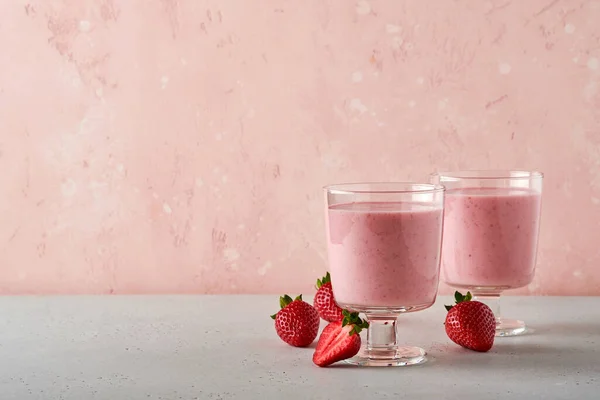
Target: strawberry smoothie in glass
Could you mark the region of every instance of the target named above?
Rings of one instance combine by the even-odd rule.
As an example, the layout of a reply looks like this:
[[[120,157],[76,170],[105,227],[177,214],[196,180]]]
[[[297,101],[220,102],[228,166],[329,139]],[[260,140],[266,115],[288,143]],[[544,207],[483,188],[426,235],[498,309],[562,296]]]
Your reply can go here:
[[[502,318],[499,311],[499,296],[505,290],[527,286],[534,277],[540,219],[543,174],[537,172],[515,171],[464,171],[458,172],[433,174],[432,181],[446,186],[444,237],[442,256],[442,280],[453,287],[471,291],[476,300],[488,303],[495,312],[497,324],[496,336],[513,336],[526,332],[526,325],[521,321]]]
[[[419,347],[397,346],[396,331],[396,320],[401,313],[417,311],[428,308],[435,302],[439,280],[444,188],[438,185],[406,183],[366,183],[333,185],[325,188],[327,201],[326,216],[329,262],[333,292],[339,307],[364,313],[369,323],[366,345],[357,356],[347,361],[352,364],[374,366],[394,366],[418,364],[426,360],[425,351]]]

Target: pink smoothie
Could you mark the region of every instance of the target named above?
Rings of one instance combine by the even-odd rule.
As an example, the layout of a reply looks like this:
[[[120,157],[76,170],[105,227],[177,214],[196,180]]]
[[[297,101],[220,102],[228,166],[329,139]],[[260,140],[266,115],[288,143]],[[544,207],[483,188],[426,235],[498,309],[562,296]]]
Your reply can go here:
[[[442,256],[442,280],[455,287],[484,287],[517,288],[527,285],[533,279],[535,267],[541,203],[541,194],[530,189],[508,188],[468,188],[447,190],[445,204],[444,238]]]
[[[367,306],[371,307],[422,308],[430,306],[435,300],[439,281],[440,254],[443,214],[442,209],[431,206],[408,203],[372,203],[364,202],[331,206],[328,211],[328,229],[330,272],[337,303],[350,308],[363,309]]]

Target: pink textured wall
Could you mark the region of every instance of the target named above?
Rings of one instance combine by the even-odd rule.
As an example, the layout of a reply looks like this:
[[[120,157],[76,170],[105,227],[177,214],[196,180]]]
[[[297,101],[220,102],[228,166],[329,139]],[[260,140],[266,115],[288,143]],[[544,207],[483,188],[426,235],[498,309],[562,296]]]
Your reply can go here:
[[[309,1],[241,0],[16,0],[0,2],[0,293],[307,292],[326,267],[321,186],[327,183],[362,180],[424,180],[432,169],[521,167],[546,172],[542,233],[537,278],[522,294],[600,294],[600,22],[600,1],[558,0],[385,1],[313,0]]]

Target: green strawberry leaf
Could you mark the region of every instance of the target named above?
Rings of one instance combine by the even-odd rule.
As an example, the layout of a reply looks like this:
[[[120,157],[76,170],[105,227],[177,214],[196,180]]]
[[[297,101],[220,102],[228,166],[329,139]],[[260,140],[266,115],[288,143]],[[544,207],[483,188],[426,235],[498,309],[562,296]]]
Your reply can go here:
[[[466,295],[462,295],[462,293],[455,291],[454,297],[455,299],[456,304],[472,300],[472,294],[468,291]],[[454,307],[450,305],[446,305],[444,306],[447,311],[449,311]]]
[[[330,275],[330,274],[328,271],[325,276],[322,278],[317,280],[316,288],[319,289],[324,285],[331,282]]]
[[[293,302],[293,299],[287,294],[281,297],[280,298],[280,308],[282,309],[284,308],[292,302]]]
[[[472,299],[472,296],[470,292],[469,293],[468,291],[466,295],[462,295],[460,292],[456,291],[454,296],[455,298],[456,304],[458,304],[462,302],[469,301]]]
[[[456,291],[455,292],[454,296],[455,300],[456,305],[457,304],[463,301],[463,296],[460,292]]]
[[[349,333],[350,336],[354,334],[359,334],[363,329],[367,329],[369,327],[369,323],[367,321],[363,321],[359,316],[359,313],[355,312],[352,313],[347,310],[341,310],[344,317],[342,321],[342,327],[349,325],[353,326]]]

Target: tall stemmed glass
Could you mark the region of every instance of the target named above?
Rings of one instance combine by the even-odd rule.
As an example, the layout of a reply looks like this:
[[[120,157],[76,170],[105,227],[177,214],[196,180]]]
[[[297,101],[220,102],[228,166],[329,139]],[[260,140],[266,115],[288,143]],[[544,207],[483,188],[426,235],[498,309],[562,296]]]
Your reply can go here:
[[[534,277],[540,220],[543,175],[539,172],[498,170],[494,171],[473,171],[441,172],[432,175],[432,182],[446,186],[446,201],[442,258],[442,280],[453,287],[471,291],[475,298],[488,304],[496,314],[496,336],[512,336],[526,333],[526,324],[522,321],[503,318],[500,313],[500,296],[503,291],[528,285]]]
[[[396,325],[398,316],[403,313],[423,310],[431,306],[435,301],[438,290],[444,202],[444,189],[441,185],[410,183],[350,183],[324,187],[326,199],[326,216],[329,262],[334,295],[338,304],[343,308],[364,313],[369,324],[366,343],[358,355],[346,362],[357,365],[372,366],[400,366],[418,364],[426,362],[426,352],[422,348],[398,345]]]

